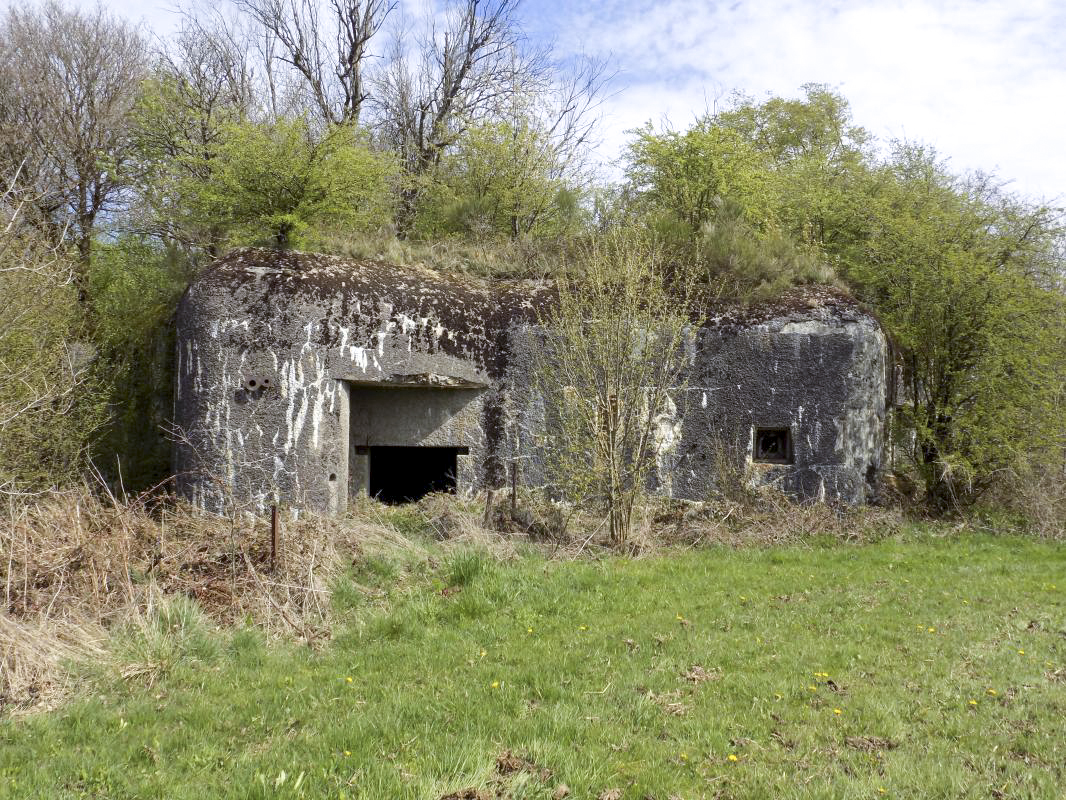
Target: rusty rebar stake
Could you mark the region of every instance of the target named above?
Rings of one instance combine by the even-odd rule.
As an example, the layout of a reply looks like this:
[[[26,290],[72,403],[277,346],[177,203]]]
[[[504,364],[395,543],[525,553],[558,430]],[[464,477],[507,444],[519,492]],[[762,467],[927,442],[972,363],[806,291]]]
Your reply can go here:
[[[277,504],[271,505],[271,570],[276,571],[280,546],[280,530]]]

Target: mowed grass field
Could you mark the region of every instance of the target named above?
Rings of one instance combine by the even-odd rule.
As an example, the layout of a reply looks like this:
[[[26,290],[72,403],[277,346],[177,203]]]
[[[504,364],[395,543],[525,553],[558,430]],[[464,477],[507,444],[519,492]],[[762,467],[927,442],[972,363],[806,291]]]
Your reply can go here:
[[[1066,797],[1066,547],[1036,540],[913,532],[859,546],[819,540],[778,548],[676,550],[647,557],[551,561],[533,552],[502,563],[474,549],[434,559],[405,560],[401,554],[367,560],[333,591],[338,619],[332,642],[316,649],[268,639],[252,630],[208,631],[194,617],[169,620],[177,642],[172,666],[159,680],[96,677],[96,689],[58,711],[0,721],[0,797],[198,798],[699,798]]]

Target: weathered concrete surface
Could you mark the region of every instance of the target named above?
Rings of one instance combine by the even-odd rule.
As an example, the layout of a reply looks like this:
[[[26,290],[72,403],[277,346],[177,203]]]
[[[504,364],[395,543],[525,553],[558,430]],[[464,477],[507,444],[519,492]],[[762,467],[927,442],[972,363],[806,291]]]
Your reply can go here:
[[[388,426],[402,426],[409,445],[440,444],[471,448],[469,483],[480,482],[485,464],[491,461],[484,427],[492,424],[498,380],[506,368],[506,333],[513,321],[536,319],[535,303],[547,291],[534,285],[490,287],[421,270],[305,254],[244,249],[216,263],[186,292],[179,307],[175,421],[185,439],[175,450],[181,489],[199,504],[214,510],[238,506],[262,508],[279,498],[296,505],[338,512],[346,506],[353,421],[351,393],[360,399],[354,418],[356,434],[369,406],[363,401],[369,386],[392,392],[456,392],[463,409],[459,421],[421,430],[398,415],[377,425],[375,435],[389,440]]]
[[[727,469],[742,480],[776,485],[794,496],[859,504],[873,495],[881,463],[885,409],[886,348],[884,335],[875,321],[853,309],[838,305],[823,306],[744,327],[722,326],[702,329],[682,406],[683,422],[672,471],[672,494],[696,500],[707,497]],[[794,460],[792,464],[763,464],[754,462],[754,433],[757,428],[787,428],[791,434]]]
[[[304,254],[245,249],[217,262],[188,290],[179,308],[175,421],[186,437],[175,453],[181,489],[197,503],[213,510],[244,507],[261,509],[277,499],[299,506],[340,513],[351,494],[367,487],[367,446],[427,446],[465,448],[457,463],[460,489],[504,485],[517,464],[521,480],[536,483],[536,420],[544,417],[528,387],[537,313],[552,301],[551,288],[533,283],[489,285],[418,269]],[[807,290],[767,306],[719,314],[691,335],[690,367],[683,386],[660,414],[656,433],[660,448],[654,487],[667,495],[695,499],[705,498],[728,468],[752,481],[770,482],[797,496],[855,503],[866,499],[880,469],[886,390],[886,342],[878,324],[846,298],[829,290]],[[758,427],[789,428],[795,448],[793,464],[752,464],[753,430]]]

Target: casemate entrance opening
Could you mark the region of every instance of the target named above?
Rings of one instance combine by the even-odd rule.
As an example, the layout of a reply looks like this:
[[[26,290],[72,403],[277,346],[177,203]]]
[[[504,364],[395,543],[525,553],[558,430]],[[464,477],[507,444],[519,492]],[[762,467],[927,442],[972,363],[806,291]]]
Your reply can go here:
[[[369,495],[387,504],[397,504],[415,502],[431,492],[454,492],[457,484],[458,455],[466,448],[446,447],[370,447],[369,452]]]
[[[466,457],[481,438],[482,388],[414,385],[372,385],[349,383],[348,388],[349,409],[349,497],[363,493],[389,504],[413,502],[432,492],[455,492],[469,473]]]

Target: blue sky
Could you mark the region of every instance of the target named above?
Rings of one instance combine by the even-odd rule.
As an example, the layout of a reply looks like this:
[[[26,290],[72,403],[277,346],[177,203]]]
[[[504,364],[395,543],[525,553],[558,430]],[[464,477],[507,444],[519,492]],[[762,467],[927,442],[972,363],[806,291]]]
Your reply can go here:
[[[1012,189],[1028,196],[1066,200],[1066,0],[855,0],[841,4],[802,0],[583,0],[526,0],[523,12],[531,37],[553,40],[561,53],[611,57],[619,74],[606,107],[600,157],[607,163],[621,152],[626,130],[650,120],[682,127],[738,90],[760,98],[768,93],[794,96],[806,82],[826,83],[850,99],[855,119],[882,140],[900,136],[933,144],[958,169],[994,170]],[[174,25],[169,0],[110,0],[107,7],[163,31]],[[412,13],[431,0],[402,0]]]

